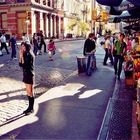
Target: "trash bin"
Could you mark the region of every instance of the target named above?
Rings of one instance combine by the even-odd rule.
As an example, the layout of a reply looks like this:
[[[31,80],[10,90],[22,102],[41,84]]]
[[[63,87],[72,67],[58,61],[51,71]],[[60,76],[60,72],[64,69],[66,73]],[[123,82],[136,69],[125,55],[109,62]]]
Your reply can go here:
[[[77,59],[78,69],[78,74],[83,73],[87,72],[86,71],[86,57],[82,56],[78,57],[77,55]]]

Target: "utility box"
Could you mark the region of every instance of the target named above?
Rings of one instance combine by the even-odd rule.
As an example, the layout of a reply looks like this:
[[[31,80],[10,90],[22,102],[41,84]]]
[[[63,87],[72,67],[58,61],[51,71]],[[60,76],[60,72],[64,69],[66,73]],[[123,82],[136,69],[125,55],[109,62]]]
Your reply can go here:
[[[77,55],[77,60],[78,70],[78,74],[83,73],[87,72],[86,71],[86,57],[82,56],[78,57]]]

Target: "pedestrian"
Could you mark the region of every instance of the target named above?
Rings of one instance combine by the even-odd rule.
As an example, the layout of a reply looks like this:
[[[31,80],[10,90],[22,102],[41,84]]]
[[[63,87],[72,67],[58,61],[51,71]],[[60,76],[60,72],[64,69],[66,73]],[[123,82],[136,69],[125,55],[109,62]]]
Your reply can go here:
[[[38,42],[37,38],[38,40],[37,35],[35,32],[33,35],[32,43],[33,45],[33,51],[36,57],[37,54],[38,48]]]
[[[14,33],[12,33],[12,36],[10,40],[9,39],[10,46],[12,50],[11,55],[11,59],[14,60],[12,59],[17,59],[16,54],[16,49],[17,45],[16,40],[16,34]]]
[[[55,50],[56,50],[55,44],[53,40],[54,39],[50,39],[49,43],[48,44],[48,48],[49,60],[52,61],[53,61],[53,55],[55,54]]]
[[[112,44],[110,40],[110,36],[108,35],[107,34],[104,47],[105,53],[104,62],[103,60],[103,65],[107,65],[107,61],[109,57],[112,65],[113,65],[113,61],[112,50]]]
[[[37,44],[38,48],[37,54],[40,55],[42,54],[41,49],[42,48],[41,43],[41,38],[39,34],[37,36],[37,42],[38,46]]]
[[[26,44],[30,44],[30,40],[28,35],[26,34],[28,33],[23,33],[23,38],[22,36],[23,42],[25,42]]]
[[[44,45],[44,53],[46,53],[46,45],[43,33],[43,31],[40,31],[41,43],[41,50],[43,45]]]
[[[1,37],[0,36],[1,48],[0,47],[1,53],[4,47],[7,53],[8,54],[9,54],[8,47],[7,49],[6,38],[4,30]]]
[[[33,86],[34,80],[34,57],[35,59],[33,52],[31,50],[31,46],[28,44],[23,42],[22,41],[21,46],[19,53],[19,66],[22,67],[23,71],[23,81],[25,84],[27,94],[29,103],[28,108],[23,112],[26,116],[27,115],[33,112],[34,100]]]
[[[94,41],[95,35],[92,33],[91,32],[86,40],[85,39],[83,54],[85,56],[87,56],[87,60],[86,71],[87,75],[91,76],[89,75],[91,75],[91,71],[89,71],[91,65],[91,61],[95,60],[95,53],[96,49],[95,40]]]
[[[125,42],[124,41],[125,35],[122,33],[121,32],[119,38],[114,44],[114,49],[113,47],[114,55],[114,65],[115,75],[118,75],[118,80],[120,80],[121,70],[122,72],[122,66],[124,59],[124,57],[126,53],[127,46]]]

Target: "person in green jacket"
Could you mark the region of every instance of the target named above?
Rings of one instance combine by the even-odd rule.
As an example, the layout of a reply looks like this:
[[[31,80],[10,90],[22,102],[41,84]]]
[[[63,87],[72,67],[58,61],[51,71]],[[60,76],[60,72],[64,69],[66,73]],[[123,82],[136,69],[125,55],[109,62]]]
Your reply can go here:
[[[121,70],[122,72],[122,66],[124,59],[124,55],[126,54],[126,50],[127,46],[125,42],[124,41],[125,35],[122,33],[120,33],[119,39],[115,41],[117,42],[114,43],[114,49],[113,49],[115,53],[114,54],[114,65],[115,75],[118,76],[118,80],[120,80]]]

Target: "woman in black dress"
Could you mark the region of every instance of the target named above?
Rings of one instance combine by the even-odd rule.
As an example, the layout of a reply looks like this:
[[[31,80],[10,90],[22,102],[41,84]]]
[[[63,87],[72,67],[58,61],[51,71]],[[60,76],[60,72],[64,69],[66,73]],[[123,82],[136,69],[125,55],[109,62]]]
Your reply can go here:
[[[34,57],[35,59],[33,52],[29,49],[31,49],[31,46],[30,45],[23,42],[21,44],[21,48],[19,52],[19,66],[22,67],[23,71],[23,81],[25,84],[27,94],[29,102],[29,106],[28,107],[23,113],[26,115],[27,115],[33,112],[34,100],[33,88],[34,76]]]

